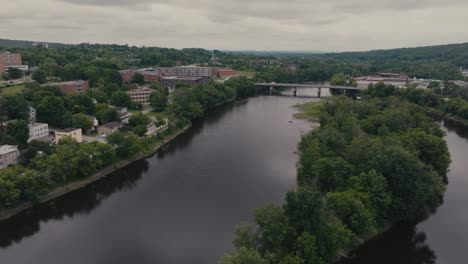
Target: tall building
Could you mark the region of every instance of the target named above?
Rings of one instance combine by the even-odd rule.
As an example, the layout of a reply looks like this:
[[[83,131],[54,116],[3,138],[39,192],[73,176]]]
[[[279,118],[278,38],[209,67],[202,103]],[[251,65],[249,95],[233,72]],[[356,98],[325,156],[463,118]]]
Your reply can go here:
[[[22,66],[22,60],[21,55],[16,53],[11,53],[7,52],[5,53],[0,53],[0,74],[1,74],[5,73],[8,68],[11,67],[17,67]]]

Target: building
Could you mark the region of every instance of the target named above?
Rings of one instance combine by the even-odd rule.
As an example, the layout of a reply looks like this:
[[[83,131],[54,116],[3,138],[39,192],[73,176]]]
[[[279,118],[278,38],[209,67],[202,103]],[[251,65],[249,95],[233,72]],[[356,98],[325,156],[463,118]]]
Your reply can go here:
[[[16,165],[18,162],[18,160],[20,153],[17,146],[7,145],[2,145],[4,146],[0,146],[0,169],[3,169],[10,165]]]
[[[49,133],[49,131],[48,124],[44,123],[33,123],[29,125],[29,136],[28,143],[34,140],[40,139],[48,137]]]
[[[143,107],[147,107],[150,105],[150,101],[149,101],[151,93],[155,92],[156,91],[147,87],[143,87],[141,88],[135,89],[127,91],[127,93],[131,99],[133,103],[138,103],[143,105]]]
[[[178,83],[188,85],[190,86],[204,83],[208,83],[210,81],[206,78],[200,77],[163,77],[162,79],[161,77],[160,85],[167,87],[171,89],[175,88]]]
[[[31,106],[29,106],[29,122],[32,123],[36,122],[36,109]]]
[[[220,68],[216,70],[216,76],[219,78],[234,76],[237,76],[238,74],[238,72],[232,69],[228,68]]]
[[[460,73],[461,73],[463,77],[468,77],[468,69],[466,69],[460,68]]]
[[[81,128],[66,128],[66,129],[58,131],[55,131],[55,139],[54,141],[57,145],[61,139],[65,137],[69,137],[74,140],[78,142],[79,143],[83,143],[82,130]]]
[[[89,81],[77,80],[79,81],[74,81],[62,82],[55,84],[55,85],[59,86],[60,90],[64,93],[69,94],[76,94],[83,93],[89,89]]]
[[[161,77],[160,72],[152,68],[148,68],[146,69],[141,69],[136,71],[142,75],[143,75],[144,79],[145,82],[150,83],[158,83]]]
[[[0,74],[4,74],[7,70],[9,67],[16,66],[23,66],[22,63],[22,58],[20,54],[14,53],[4,52],[6,53],[0,53]]]
[[[128,83],[132,82],[134,74],[135,74],[136,70],[136,68],[131,68],[127,70],[122,70],[118,72],[121,74],[121,75],[123,83]]]
[[[370,84],[375,84],[381,82],[386,84],[395,86],[399,88],[404,88],[408,86],[409,78],[406,74],[400,73],[401,74],[393,73],[380,73],[379,76],[372,76],[355,78],[355,79],[357,83],[358,87],[366,87]]]
[[[101,134],[109,135],[117,131],[122,127],[122,123],[118,122],[111,122],[102,125],[97,128],[98,133]]]
[[[206,77],[210,79],[215,77],[216,75],[216,68],[212,67],[207,67],[187,66],[178,66],[174,67],[160,67],[155,69],[159,72],[160,76],[173,77]]]
[[[129,123],[129,119],[130,115],[128,111],[127,107],[122,107],[110,106],[110,108],[116,111],[119,116],[120,119],[123,124],[127,124]]]

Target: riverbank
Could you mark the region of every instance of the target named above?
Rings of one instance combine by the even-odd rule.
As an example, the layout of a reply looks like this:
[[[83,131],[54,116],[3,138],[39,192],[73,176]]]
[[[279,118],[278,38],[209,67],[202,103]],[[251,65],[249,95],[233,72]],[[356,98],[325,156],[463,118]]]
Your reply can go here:
[[[150,152],[141,152],[131,157],[119,161],[95,173],[88,178],[77,181],[71,182],[65,185],[55,189],[50,192],[45,196],[40,198],[37,202],[26,202],[16,207],[9,209],[0,211],[0,221],[8,219],[14,216],[39,204],[45,203],[64,195],[87,186],[107,176],[112,173],[133,163],[139,160],[147,158],[151,156],[162,147],[173,140],[178,136],[187,131],[191,127],[191,123],[185,127],[177,131],[176,133],[157,143]]]
[[[462,127],[468,128],[468,120],[452,116],[448,116],[448,115],[440,111],[430,108],[423,108],[426,113],[432,117],[434,117],[450,121],[457,125],[464,126]]]

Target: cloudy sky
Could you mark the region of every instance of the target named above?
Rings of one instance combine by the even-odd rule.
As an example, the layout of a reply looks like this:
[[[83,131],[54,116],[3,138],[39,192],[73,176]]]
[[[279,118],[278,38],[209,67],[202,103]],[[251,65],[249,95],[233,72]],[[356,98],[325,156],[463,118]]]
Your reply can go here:
[[[181,48],[188,47],[199,47],[209,49],[238,50],[290,50],[313,51],[339,51],[362,50],[468,42],[468,0],[462,0],[0,0],[0,38],[70,43],[90,42],[95,43],[111,43]]]

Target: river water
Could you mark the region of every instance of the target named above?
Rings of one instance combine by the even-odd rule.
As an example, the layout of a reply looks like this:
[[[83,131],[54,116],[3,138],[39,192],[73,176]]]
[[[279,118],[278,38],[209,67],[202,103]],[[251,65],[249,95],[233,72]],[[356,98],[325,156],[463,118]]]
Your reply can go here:
[[[204,120],[196,123],[190,130],[165,147],[152,157],[135,163],[84,189],[71,193],[52,202],[35,208],[6,221],[0,222],[0,264],[47,263],[87,264],[162,263],[215,263],[223,254],[232,249],[231,242],[235,225],[241,222],[249,221],[252,211],[268,202],[281,204],[286,192],[295,187],[296,167],[297,156],[294,152],[301,135],[310,130],[311,124],[292,119],[293,105],[310,99],[265,96],[253,98],[224,107],[208,114]],[[446,124],[447,140],[453,160],[448,177],[449,183],[444,203],[436,213],[418,225],[400,224],[372,240],[356,251],[353,258],[341,263],[409,263],[433,263],[442,264],[465,263],[468,258],[468,165],[468,132]]]
[[[232,249],[233,232],[236,224],[249,221],[252,211],[268,202],[281,203],[287,191],[295,187],[297,157],[294,153],[301,134],[310,130],[310,124],[297,120],[291,122],[294,111],[291,106],[306,100],[290,97],[256,97],[220,109],[208,114],[205,120],[198,122],[189,130],[152,157],[135,163],[88,187],[65,196],[47,205],[40,206],[0,224],[0,264],[20,264],[45,263],[50,264],[153,263],[216,263],[221,256]]]

